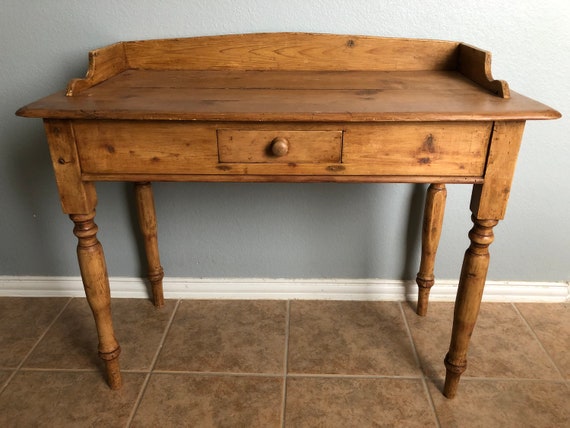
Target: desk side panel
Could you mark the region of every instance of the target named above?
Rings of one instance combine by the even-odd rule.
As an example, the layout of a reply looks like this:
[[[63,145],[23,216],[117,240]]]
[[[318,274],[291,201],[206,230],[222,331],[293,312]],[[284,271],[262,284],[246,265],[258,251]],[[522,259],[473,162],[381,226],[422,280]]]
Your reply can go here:
[[[95,208],[97,201],[96,193],[94,183],[83,180],[81,170],[79,156],[75,142],[75,138],[72,126],[70,121],[60,120],[45,120],[44,124],[49,146],[50,153],[63,211],[67,214],[90,214]]]
[[[471,202],[471,212],[480,219],[502,220],[505,216],[516,164],[524,130],[525,121],[502,122],[495,122],[483,183],[474,186]]]

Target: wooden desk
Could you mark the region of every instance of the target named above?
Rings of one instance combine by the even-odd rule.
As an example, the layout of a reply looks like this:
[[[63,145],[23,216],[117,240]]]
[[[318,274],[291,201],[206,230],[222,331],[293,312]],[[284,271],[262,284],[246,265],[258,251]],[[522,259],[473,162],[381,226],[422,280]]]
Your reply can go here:
[[[489,261],[488,247],[493,242],[493,227],[504,217],[525,120],[559,118],[559,112],[509,90],[508,83],[491,78],[489,53],[457,42],[332,35],[277,33],[123,42],[91,52],[87,77],[71,81],[67,89],[19,109],[17,115],[43,118],[63,209],[75,224],[74,233],[78,239],[78,258],[86,294],[94,315],[99,337],[99,356],[105,361],[110,388],[122,386],[118,360],[120,350],[111,321],[110,292],[104,256],[95,225],[96,181],[134,181],[155,303],[161,307],[163,272],[159,258],[151,181],[252,182],[397,182],[430,183],[424,216],[421,264],[417,279],[419,287],[418,314],[425,315],[443,216],[446,194],[445,183],[473,184],[471,209],[474,226],[469,233],[471,243],[465,255],[456,302],[451,343],[445,362],[447,372],[444,395],[454,397],[461,373],[465,370],[469,340],[477,318]]]

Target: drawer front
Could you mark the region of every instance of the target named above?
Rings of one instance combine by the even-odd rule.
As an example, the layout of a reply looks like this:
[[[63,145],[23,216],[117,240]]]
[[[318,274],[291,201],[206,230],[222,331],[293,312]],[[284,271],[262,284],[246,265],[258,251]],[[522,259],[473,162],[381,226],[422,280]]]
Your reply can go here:
[[[329,130],[318,131],[284,130],[261,130],[239,129],[217,129],[217,139],[219,159],[221,163],[269,163],[302,164],[337,163],[341,162],[342,140],[343,131]]]
[[[492,122],[431,122],[427,123],[411,122],[409,123],[386,123],[353,125],[345,131],[343,146],[343,159],[344,173],[356,175],[424,176],[480,177],[484,175],[488,146],[490,141],[492,126]]]
[[[309,124],[295,124],[293,129],[285,128],[286,124],[272,124],[273,130],[266,124],[208,123],[168,121],[116,121],[83,120],[72,122],[82,173],[91,179],[102,177],[122,179],[126,177],[154,179],[168,178],[184,181],[184,176],[203,177],[202,181],[217,180],[222,176],[231,176],[231,181],[248,181],[248,177],[266,176],[268,181],[333,181],[426,181],[427,177],[448,177],[460,180],[479,179],[484,176],[488,148],[492,126],[492,122],[472,122]]]

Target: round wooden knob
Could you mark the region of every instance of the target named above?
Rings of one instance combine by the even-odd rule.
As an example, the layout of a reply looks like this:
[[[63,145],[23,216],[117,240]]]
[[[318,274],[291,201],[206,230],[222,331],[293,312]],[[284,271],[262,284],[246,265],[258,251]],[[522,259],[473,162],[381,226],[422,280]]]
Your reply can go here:
[[[281,157],[287,154],[289,150],[289,142],[286,138],[282,137],[277,137],[272,141],[271,146],[271,151],[273,155],[277,157]]]

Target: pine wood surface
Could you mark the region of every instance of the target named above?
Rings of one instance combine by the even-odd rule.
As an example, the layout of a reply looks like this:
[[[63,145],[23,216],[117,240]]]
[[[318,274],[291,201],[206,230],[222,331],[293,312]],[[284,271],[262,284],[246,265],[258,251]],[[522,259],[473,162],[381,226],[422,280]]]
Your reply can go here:
[[[345,177],[347,181],[357,181],[360,176],[437,176],[479,178],[483,176],[491,130],[491,122],[435,122],[426,124],[420,122],[365,124],[276,124],[208,123],[154,121],[91,121],[83,120],[72,123],[82,172],[93,176],[109,174],[128,179],[128,175],[137,174],[139,182],[145,175],[205,174],[204,180],[216,181],[214,175],[266,175],[277,176],[322,175]],[[291,150],[283,156],[276,156],[269,151],[274,139],[279,137],[289,139]]]
[[[558,117],[558,113],[544,105],[511,91],[511,97],[507,99],[496,96],[456,71],[376,71],[334,71],[318,72],[294,71],[184,71],[127,70],[71,97],[59,92],[21,109],[17,114],[29,117],[82,119],[186,120],[279,121],[342,121],[346,122],[391,121],[432,121],[549,119]]]
[[[416,278],[416,282],[418,286],[418,301],[416,311],[418,315],[423,316],[427,314],[429,295],[431,288],[435,282],[435,278],[434,274],[436,254],[441,234],[443,220],[444,216],[447,191],[445,184],[437,183],[433,183],[428,187],[423,217],[422,234],[421,258],[419,271]]]
[[[233,69],[248,70],[307,70],[311,71],[334,70],[441,70],[454,68],[458,58],[457,42],[430,40],[347,35],[304,33],[261,33],[160,40],[150,40],[123,42],[127,62],[131,68],[193,70]]]
[[[158,231],[154,199],[151,182],[137,182],[134,186],[139,225],[144,242],[144,247],[147,260],[148,270],[148,278],[151,285],[154,305],[159,308],[164,306],[163,287],[162,281],[164,276],[164,272],[161,265],[158,244]]]
[[[78,242],[78,258],[86,294],[94,315],[99,337],[99,355],[105,362],[109,386],[120,388],[119,347],[111,322],[109,285],[104,255],[94,220],[97,200],[94,181],[117,180],[135,182],[137,207],[155,305],[162,306],[162,270],[158,249],[157,221],[150,181],[353,182],[401,182],[430,183],[424,214],[421,263],[417,281],[420,291],[417,313],[426,314],[429,291],[434,281],[435,258],[444,214],[446,183],[474,183],[470,207],[474,224],[460,277],[450,348],[445,360],[446,378],[443,394],[450,398],[456,394],[460,376],[466,368],[469,341],[475,326],[489,264],[489,246],[493,240],[493,228],[505,215],[525,120],[559,118],[560,112],[511,90],[505,81],[492,78],[490,52],[457,42],[296,33],[276,33],[122,42],[90,52],[87,77],[70,81],[67,89],[20,108],[18,116],[43,118],[63,210],[71,217]]]

